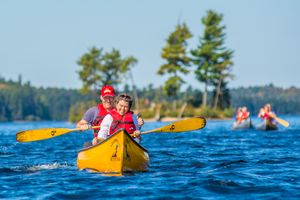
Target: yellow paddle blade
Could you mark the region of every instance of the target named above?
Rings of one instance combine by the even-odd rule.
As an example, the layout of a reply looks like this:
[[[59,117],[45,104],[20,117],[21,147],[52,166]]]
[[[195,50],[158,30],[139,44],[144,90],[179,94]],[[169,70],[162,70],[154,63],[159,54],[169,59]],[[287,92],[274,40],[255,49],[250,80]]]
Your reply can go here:
[[[284,126],[287,127],[289,126],[289,122],[286,121],[280,118],[276,117],[274,119],[279,123]]]
[[[203,117],[193,117],[195,118],[191,118],[180,120],[165,126],[152,130],[140,133],[142,134],[146,134],[156,132],[169,132],[173,133],[178,132],[182,132],[196,130],[204,128],[206,124],[206,119]]]
[[[44,128],[40,129],[32,130],[27,130],[19,132],[16,135],[16,140],[20,142],[28,142],[40,140],[43,140],[59,136],[70,132],[79,130],[80,129],[76,129],[58,128]]]

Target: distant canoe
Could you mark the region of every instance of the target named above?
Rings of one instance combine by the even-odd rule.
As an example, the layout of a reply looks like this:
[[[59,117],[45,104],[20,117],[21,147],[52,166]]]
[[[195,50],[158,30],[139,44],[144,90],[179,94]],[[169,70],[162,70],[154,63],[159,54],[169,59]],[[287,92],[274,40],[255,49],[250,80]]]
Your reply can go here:
[[[273,123],[269,120],[265,120],[255,128],[258,130],[262,130],[266,131],[271,130],[276,130],[278,129],[277,125]]]
[[[249,129],[253,127],[252,124],[251,120],[249,117],[246,121],[245,119],[244,121],[237,125],[236,124],[235,122],[233,126],[233,128],[231,129],[236,130],[242,130]]]
[[[97,172],[103,173],[111,175],[123,175],[124,172],[141,171],[146,171],[148,168],[149,156],[147,150],[137,143],[132,138],[123,128],[118,131],[109,138],[98,144],[90,147],[85,148],[78,153],[77,165],[80,170],[84,169],[88,169],[92,171]]]

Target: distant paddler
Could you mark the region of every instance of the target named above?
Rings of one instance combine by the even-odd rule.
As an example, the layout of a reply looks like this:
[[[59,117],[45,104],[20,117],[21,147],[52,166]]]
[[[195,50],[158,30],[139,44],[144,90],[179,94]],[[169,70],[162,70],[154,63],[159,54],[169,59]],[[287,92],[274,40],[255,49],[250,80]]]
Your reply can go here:
[[[258,116],[260,118],[272,121],[274,124],[274,120],[273,120],[276,116],[277,115],[273,112],[270,104],[265,104],[264,107],[261,108],[259,113]]]
[[[260,130],[276,130],[278,129],[277,126],[275,119],[276,118],[276,114],[273,112],[270,104],[265,104],[260,110],[258,116],[259,118],[263,119],[263,122],[257,126],[257,129]]]
[[[258,116],[259,117],[263,119],[266,127],[266,130],[272,130],[277,129],[277,125],[276,122],[277,122],[282,125],[286,127],[290,126],[288,125],[290,124],[286,121],[276,116],[276,115],[272,110],[272,108],[270,104],[265,104],[263,108],[261,108],[259,113]],[[259,127],[258,128],[259,130]]]
[[[250,113],[247,108],[247,107],[243,106],[245,107],[239,107],[237,110],[236,117],[236,121],[234,122],[233,129],[246,129],[251,128],[252,125],[251,124]]]
[[[271,121],[274,125],[275,123],[274,119],[276,116],[275,112],[272,111],[272,108],[270,104],[265,104],[263,108],[261,108],[259,113],[258,116],[260,118],[265,119]]]

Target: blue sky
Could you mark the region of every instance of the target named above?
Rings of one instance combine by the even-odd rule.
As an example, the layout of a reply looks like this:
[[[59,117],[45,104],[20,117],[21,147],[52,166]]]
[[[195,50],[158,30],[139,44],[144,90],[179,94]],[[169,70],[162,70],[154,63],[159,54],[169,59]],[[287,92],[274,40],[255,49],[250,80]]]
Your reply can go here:
[[[25,1],[3,0],[0,4],[0,76],[15,80],[20,73],[24,81],[30,81],[33,86],[76,88],[82,87],[77,72],[80,68],[76,63],[80,57],[92,47],[102,48],[107,52],[115,48],[119,50],[123,56],[134,56],[139,60],[133,71],[135,82],[140,86],[146,86],[151,83],[155,86],[162,85],[166,78],[156,75],[158,69],[164,62],[160,55],[162,49],[165,45],[167,38],[179,22],[185,22],[194,36],[188,42],[190,48],[195,48],[198,44],[198,38],[202,35],[204,27],[201,23],[201,18],[205,15],[207,10],[211,9],[224,15],[223,22],[226,27],[226,46],[234,51],[234,60],[233,72],[235,79],[231,81],[229,87],[265,85],[271,83],[281,87],[300,86],[299,76],[300,72],[300,22],[300,1],[296,0],[167,0],[126,0],[120,1],[88,0],[84,1],[74,0],[29,0]],[[190,84],[195,88],[203,89],[203,85],[195,80],[194,74],[183,77]]]

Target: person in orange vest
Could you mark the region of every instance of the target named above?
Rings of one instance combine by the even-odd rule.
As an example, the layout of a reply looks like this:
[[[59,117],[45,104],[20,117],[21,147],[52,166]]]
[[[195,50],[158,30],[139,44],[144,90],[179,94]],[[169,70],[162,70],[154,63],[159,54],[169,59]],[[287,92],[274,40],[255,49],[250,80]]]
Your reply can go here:
[[[270,122],[274,124],[275,123],[273,119],[276,117],[276,114],[272,111],[271,106],[270,104],[265,104],[263,108],[261,108],[259,113],[258,116],[258,117],[263,119],[265,120],[269,120]]]
[[[247,107],[243,106],[245,107],[239,108],[238,109],[236,115],[236,123],[235,121],[234,127],[235,127],[249,118],[250,114],[250,112],[248,112]]]
[[[235,117],[236,121],[238,121],[239,117],[241,114],[241,109],[243,108],[239,107],[238,107],[236,112],[236,116]]]
[[[141,137],[140,135],[141,133],[139,129],[140,128],[137,121],[137,117],[131,110],[132,105],[133,101],[132,97],[126,94],[121,94],[116,97],[116,109],[111,111],[110,113],[106,115],[102,122],[100,130],[99,130],[97,138],[98,138],[98,142],[108,138],[121,128],[126,130],[133,137],[135,141],[139,143],[141,141]]]
[[[106,86],[103,86],[100,92],[100,99],[102,103],[100,103],[96,106],[90,108],[86,111],[81,120],[77,123],[76,127],[85,130],[89,129],[90,126],[99,126],[101,125],[104,118],[108,113],[115,109],[114,101],[115,97],[115,91],[113,87],[109,85],[104,85]],[[101,129],[94,129],[94,137],[92,143],[93,144],[97,143],[97,137],[98,131]],[[140,127],[144,124],[144,120],[139,116],[138,117],[138,124]]]

